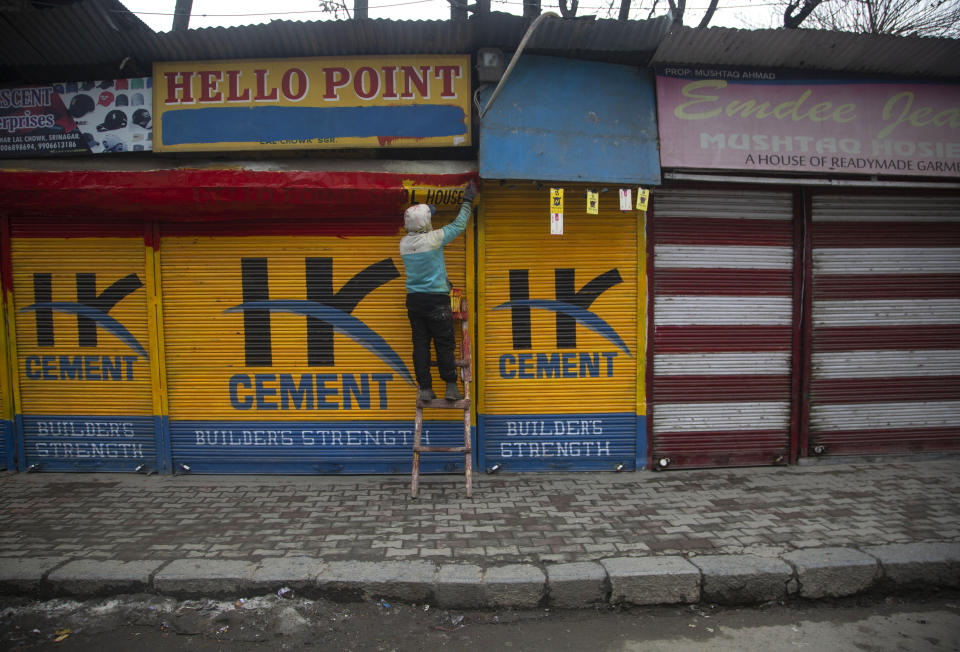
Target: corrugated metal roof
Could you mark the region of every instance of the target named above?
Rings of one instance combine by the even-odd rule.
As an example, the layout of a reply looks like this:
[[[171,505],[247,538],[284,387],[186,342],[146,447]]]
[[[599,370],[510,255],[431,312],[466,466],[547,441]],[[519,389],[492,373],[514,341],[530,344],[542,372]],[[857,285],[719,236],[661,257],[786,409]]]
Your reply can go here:
[[[72,4],[43,10],[0,11],[0,83],[46,82],[148,75],[154,61],[436,53],[470,53],[481,47],[499,47],[509,52],[516,48],[531,19],[497,12],[460,21],[274,21],[268,24],[155,33],[116,0],[80,0]],[[724,28],[671,28],[668,17],[642,21],[595,20],[589,18],[544,20],[526,47],[528,52],[644,66],[651,62],[664,63],[768,67],[916,77],[960,78],[960,39],[879,36],[810,30],[740,30]]]
[[[673,28],[659,45],[651,64],[695,64],[719,66],[739,66],[844,72],[854,74],[941,78],[960,78],[960,39],[904,37],[799,29],[744,30],[725,28]]]
[[[434,53],[441,54],[470,52],[480,47],[499,47],[509,51],[516,47],[530,22],[523,17],[495,12],[462,22],[444,21],[399,21],[383,20],[299,22],[277,21],[262,25],[227,28],[211,28],[158,34],[152,55],[155,60],[195,60],[217,58],[246,58],[404,54]],[[647,21],[629,21],[581,19],[544,21],[528,43],[528,51],[578,56],[583,53],[614,54],[645,64],[669,27],[668,19],[660,18]]]
[[[16,11],[3,11],[0,15],[0,80],[59,81],[88,78],[92,69],[109,68],[110,73],[97,78],[114,77],[122,61],[157,36],[151,29],[116,0],[84,0],[72,4],[44,9],[29,7]],[[77,71],[73,77],[43,78],[47,71]]]
[[[128,75],[149,74],[153,61],[435,53],[469,53],[482,46],[514,50],[531,20],[518,16],[496,12],[462,21],[394,21],[390,20],[332,21],[275,21],[265,24],[225,28],[211,28],[155,34],[114,0],[84,0],[68,7],[47,10],[4,13],[7,22],[0,21],[0,81],[57,81],[90,78],[110,78],[122,74],[118,67],[125,57],[132,57],[122,72]],[[527,52],[532,52],[645,65],[669,28],[669,20],[664,17],[645,21],[596,20],[583,18],[544,20],[529,42]]]

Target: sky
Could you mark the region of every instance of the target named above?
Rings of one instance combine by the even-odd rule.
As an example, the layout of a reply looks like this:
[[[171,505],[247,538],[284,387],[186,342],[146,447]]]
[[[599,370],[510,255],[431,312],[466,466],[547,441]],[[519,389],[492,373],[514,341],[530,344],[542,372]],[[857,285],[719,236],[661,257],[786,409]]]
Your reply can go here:
[[[319,0],[194,0],[189,28],[196,28],[256,24],[279,20],[306,21],[330,19],[330,14],[319,10]],[[762,28],[778,26],[778,13],[772,0],[720,0],[720,7],[709,25],[742,28]],[[447,20],[450,14],[448,0],[368,0],[370,18],[402,20]],[[171,31],[175,0],[121,0],[125,6],[156,31]],[[616,16],[616,8],[611,15],[608,9],[611,0],[581,0],[577,16],[594,15],[603,18]],[[689,0],[683,24],[696,26],[710,0]],[[520,15],[522,11],[522,0],[491,0],[491,10]],[[631,12],[631,18],[647,18],[651,0],[633,0],[633,5],[642,5],[642,9]],[[558,12],[556,0],[542,0],[542,10]],[[667,0],[658,0],[656,15],[665,15],[667,6]],[[353,0],[345,0],[352,11]],[[619,0],[615,0],[615,6],[619,8]]]

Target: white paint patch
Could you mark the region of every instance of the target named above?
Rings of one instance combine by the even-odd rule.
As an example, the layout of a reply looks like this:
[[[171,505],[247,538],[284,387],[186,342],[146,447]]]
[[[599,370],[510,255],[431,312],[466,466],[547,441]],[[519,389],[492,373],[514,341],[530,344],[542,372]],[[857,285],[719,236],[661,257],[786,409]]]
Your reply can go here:
[[[960,274],[960,247],[889,247],[887,248],[826,248],[814,249],[812,253],[813,268],[815,277],[821,275],[913,274]]]
[[[960,376],[960,349],[947,349],[945,350],[895,350],[835,352],[815,353],[811,358],[813,379],[868,378],[881,377],[959,376]]]
[[[813,327],[874,326],[901,325],[907,327],[914,325],[937,325],[960,324],[960,299],[867,299],[863,300],[825,300],[813,302]]]
[[[739,190],[694,190],[672,191],[658,191],[655,211],[656,219],[673,218],[691,218],[756,219],[788,221],[792,219],[792,197],[791,193],[773,192],[746,192]]]
[[[679,296],[656,296],[654,302],[654,320],[656,325],[790,325],[793,311],[791,296],[758,297],[700,296],[683,295]]]
[[[709,246],[687,245],[656,245],[654,253],[654,265],[658,268],[705,268],[728,269],[792,269],[793,261],[793,249],[789,247],[761,246]]]
[[[834,404],[815,405],[811,407],[811,431],[844,430],[869,430],[876,429],[960,427],[960,401],[913,401],[909,402]]]
[[[654,376],[705,375],[786,375],[790,373],[791,354],[787,352],[762,352],[746,353],[735,352],[731,353],[705,353],[657,354],[654,358]]]
[[[654,411],[653,434],[660,434],[674,432],[742,430],[747,431],[776,430],[789,428],[790,406],[789,402],[721,402],[719,403],[676,403],[656,404]]]
[[[812,204],[812,221],[819,222],[960,222],[960,203],[955,196],[894,197],[875,194],[873,195],[815,195]]]

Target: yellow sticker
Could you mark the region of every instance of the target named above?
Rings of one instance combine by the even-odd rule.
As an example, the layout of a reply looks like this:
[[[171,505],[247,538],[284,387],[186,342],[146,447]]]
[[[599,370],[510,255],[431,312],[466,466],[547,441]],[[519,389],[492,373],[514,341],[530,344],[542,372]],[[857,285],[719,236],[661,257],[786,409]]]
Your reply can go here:
[[[563,188],[550,188],[550,213],[563,213],[563,198],[564,192]]]
[[[642,188],[638,188],[637,193],[636,209],[642,211],[646,211],[647,209],[649,198],[650,193],[649,189]]]
[[[599,193],[597,191],[587,190],[586,193],[586,210],[587,214],[598,215],[598,197]]]
[[[551,235],[563,235],[563,196],[564,192],[563,188],[550,188],[550,195],[551,232]]]

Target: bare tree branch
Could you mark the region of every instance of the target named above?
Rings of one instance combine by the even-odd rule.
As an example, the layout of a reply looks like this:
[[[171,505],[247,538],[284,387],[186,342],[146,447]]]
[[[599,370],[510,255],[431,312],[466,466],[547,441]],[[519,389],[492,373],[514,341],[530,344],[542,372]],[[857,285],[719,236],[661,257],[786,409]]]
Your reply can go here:
[[[331,13],[335,19],[351,19],[351,14],[350,9],[346,3],[346,0],[319,0],[318,5],[320,10]]]
[[[649,13],[647,17],[648,20],[653,18],[654,15],[659,2],[659,0],[653,0]]]
[[[711,20],[717,8],[718,2],[720,0],[711,0],[710,4],[707,9],[698,27],[703,28],[707,27]]]
[[[192,0],[177,0],[175,6],[172,29],[172,31],[182,31],[188,29],[189,21],[191,16],[192,6]]]
[[[568,9],[567,0],[558,0],[561,14],[563,18],[575,18],[578,7],[579,0],[572,0]]]
[[[960,38],[960,2],[954,0],[783,0],[785,27],[792,28],[805,21],[805,26],[810,28],[859,33],[926,36]],[[805,4],[798,11],[801,1]]]
[[[467,0],[448,0],[450,7],[452,21],[467,21]]]
[[[686,0],[668,0],[671,16],[674,22],[680,25],[683,25],[683,17],[685,9]]]
[[[629,17],[629,13],[631,5],[631,0],[621,0],[621,3],[619,11],[618,20],[622,21],[626,21]]]
[[[792,29],[796,29],[813,11],[823,0],[804,0],[804,6],[797,11],[801,0],[790,0],[784,12],[784,18],[783,23],[785,28]]]

